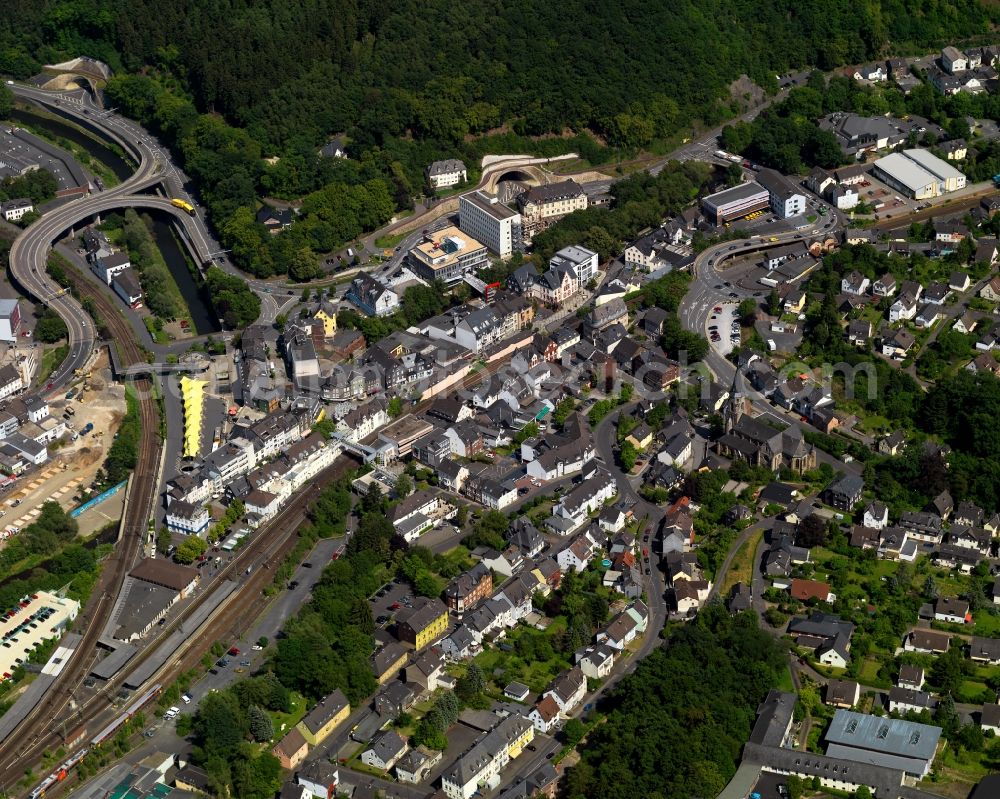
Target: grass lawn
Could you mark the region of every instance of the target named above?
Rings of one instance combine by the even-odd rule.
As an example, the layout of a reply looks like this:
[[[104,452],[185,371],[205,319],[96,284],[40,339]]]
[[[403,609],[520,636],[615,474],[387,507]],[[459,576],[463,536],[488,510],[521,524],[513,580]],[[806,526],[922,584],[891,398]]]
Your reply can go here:
[[[871,434],[893,430],[893,424],[885,417],[878,415],[870,415],[863,418],[859,426],[860,431]]]
[[[795,690],[790,671],[790,668],[786,666],[786,668],[782,671],[778,687],[779,690],[790,692],[795,692]]]
[[[571,664],[557,652],[553,652],[550,658],[543,660],[537,658],[529,659],[522,658],[514,652],[508,652],[495,647],[485,650],[475,658],[475,662],[482,668],[488,679],[493,681],[501,688],[508,683],[516,680],[529,686],[533,692],[542,692],[561,671],[569,668]],[[552,640],[553,636],[565,629],[565,619],[557,617],[544,634],[525,627],[514,628],[507,636],[504,643],[515,645],[520,636],[531,635]]]
[[[878,673],[882,665],[880,661],[874,658],[866,657],[862,664],[859,674],[859,681],[864,685],[879,687],[882,681],[878,678]]]
[[[994,696],[993,692],[989,691],[986,685],[982,682],[971,680],[963,680],[959,688],[955,697],[956,702],[972,704],[979,704],[985,695]]]
[[[148,316],[143,318],[144,325],[154,341],[159,344],[166,344],[170,343],[171,339],[170,335],[163,329],[157,329],[156,324],[153,317]]]
[[[274,731],[275,740],[279,739],[282,735],[293,727],[305,716],[307,709],[307,702],[305,698],[297,692],[292,692],[291,697],[292,708],[291,712],[286,713],[275,711],[268,711],[271,718]]]
[[[374,245],[381,249],[393,249],[401,243],[409,234],[407,233],[401,233],[397,234],[391,234],[382,236],[375,239]]]
[[[992,614],[985,610],[975,611],[973,615],[974,620],[975,634],[985,637],[1000,637],[1000,616]]]
[[[942,569],[936,569],[931,572],[937,585],[938,591],[940,596],[958,596],[964,592],[967,588],[967,578],[961,575],[957,575],[953,572]],[[920,585],[913,586],[919,590]],[[962,631],[969,632],[967,629]]]
[[[963,750],[959,755],[955,755],[954,750],[949,746],[945,746],[935,760],[934,768],[945,780],[966,784],[966,791],[968,786],[977,782],[991,770],[983,763],[983,753],[971,753]],[[933,786],[933,791],[938,792],[939,784],[927,783]]]
[[[739,549],[734,557],[720,590],[721,596],[727,596],[732,587],[739,582],[749,585],[751,581],[755,554],[763,536],[763,530],[757,530],[749,538]]]
[[[459,571],[464,571],[472,567],[474,564],[470,556],[468,548],[460,544],[444,553],[441,557],[450,565],[455,566]]]
[[[69,350],[68,344],[64,344],[51,348],[46,348],[42,355],[38,370],[37,382],[43,385],[48,378],[65,359],[67,357]]]
[[[538,526],[551,514],[551,510],[556,503],[552,500],[546,500],[528,512],[527,514],[530,520]]]
[[[448,188],[438,189],[434,192],[434,197],[437,199],[447,198],[468,192],[474,184],[467,182],[466,183],[451,187]]]

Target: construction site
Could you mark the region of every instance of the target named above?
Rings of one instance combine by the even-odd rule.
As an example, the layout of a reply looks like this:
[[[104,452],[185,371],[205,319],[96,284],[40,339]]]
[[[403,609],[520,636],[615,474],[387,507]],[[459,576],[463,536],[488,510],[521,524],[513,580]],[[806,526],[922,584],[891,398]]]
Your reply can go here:
[[[124,386],[112,382],[106,356],[102,352],[89,376],[83,375],[71,399],[63,397],[49,404],[50,415],[66,424],[67,433],[50,447],[51,458],[39,468],[13,480],[9,477],[0,491],[0,525],[5,531],[18,532],[37,518],[45,501],[57,501],[66,512],[72,512],[92,496],[95,490],[94,481],[126,411]],[[89,537],[108,524],[121,518],[124,496],[122,491],[88,508],[76,516],[82,537]]]

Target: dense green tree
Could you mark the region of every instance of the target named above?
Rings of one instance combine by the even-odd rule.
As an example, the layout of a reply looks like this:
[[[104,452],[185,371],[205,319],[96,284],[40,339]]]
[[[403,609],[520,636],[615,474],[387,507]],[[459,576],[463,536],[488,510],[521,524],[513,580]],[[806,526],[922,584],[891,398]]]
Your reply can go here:
[[[200,704],[195,720],[193,730],[196,743],[206,757],[217,755],[223,756],[235,750],[248,734],[248,723],[246,715],[240,707],[235,697],[226,692],[216,692],[205,697]]]
[[[193,562],[207,550],[207,544],[205,540],[195,535],[192,535],[185,538],[178,546],[173,557],[180,563],[189,564]]]
[[[48,169],[33,169],[23,175],[15,176],[9,176],[0,181],[0,201],[26,197],[30,199],[36,207],[54,198],[59,185],[54,175]],[[2,112],[0,118],[3,118]]]
[[[66,337],[68,332],[65,324],[61,318],[54,312],[46,308],[39,317],[34,330],[34,335],[35,339],[43,343],[52,343],[57,342]]]
[[[395,418],[402,414],[404,407],[403,401],[399,396],[394,396],[389,401],[387,408],[387,412],[390,418]]]
[[[634,467],[638,457],[638,451],[632,443],[628,441],[624,441],[620,447],[619,458],[622,467],[626,472],[630,472]]]
[[[470,663],[465,673],[457,680],[455,691],[459,699],[467,703],[485,691],[486,687],[486,679],[482,669],[474,662]]]
[[[672,631],[667,642],[639,663],[634,673],[621,681],[610,699],[607,720],[592,731],[582,752],[581,764],[568,770],[565,795],[574,799],[597,796],[716,796],[735,771],[742,743],[746,741],[760,701],[786,667],[781,647],[767,634],[759,629],[752,613],[729,617],[722,606],[709,606],[691,624]],[[656,742],[656,758],[649,758],[651,740]]]
[[[399,476],[395,485],[395,491],[398,497],[403,498],[407,497],[413,491],[413,482],[411,477],[404,473]]]
[[[484,512],[480,519],[476,522],[470,535],[463,539],[463,543],[471,548],[484,545],[502,551],[505,547],[505,536],[509,523],[507,518],[502,512],[490,509]]]
[[[272,739],[274,732],[270,716],[261,708],[255,704],[249,707],[248,715],[249,733],[255,741],[262,742],[268,741]]]
[[[250,289],[246,282],[213,266],[206,271],[205,279],[216,311],[228,327],[240,329],[252,324],[260,316],[261,299]]]

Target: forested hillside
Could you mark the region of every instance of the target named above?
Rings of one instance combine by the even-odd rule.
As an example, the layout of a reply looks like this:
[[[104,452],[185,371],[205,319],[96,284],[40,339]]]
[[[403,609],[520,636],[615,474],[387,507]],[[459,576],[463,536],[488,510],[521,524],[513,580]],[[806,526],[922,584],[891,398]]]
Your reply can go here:
[[[717,796],[735,772],[742,746],[749,737],[758,705],[779,680],[785,665],[781,645],[758,627],[756,617],[748,613],[731,617],[720,604],[709,605],[687,626],[676,628],[663,646],[638,663],[635,673],[623,679],[610,701],[611,707],[606,723],[598,725],[585,744],[579,764],[568,770],[562,794],[567,799],[636,799],[674,799]]]
[[[670,0],[624,0],[614,3],[535,0],[280,0],[13,0],[0,23],[6,62],[19,51],[45,61],[87,53],[131,72],[151,65],[176,77],[190,92],[201,110],[216,110],[232,121],[249,127],[267,149],[278,148],[299,134],[314,138],[353,128],[365,144],[400,135],[410,127],[418,136],[459,143],[463,137],[520,117],[522,130],[533,135],[587,125],[626,145],[693,117],[717,119],[724,109],[714,102],[742,71],[766,86],[780,70],[813,63],[825,69],[873,57],[890,41],[895,50],[934,46],[951,38],[986,32],[986,12],[973,0],[928,3],[918,0],[860,4],[846,0]]]
[[[10,0],[0,16],[0,71],[28,78],[41,64],[85,54],[107,61],[117,72],[108,92],[118,106],[164,134],[198,182],[215,221],[244,267],[260,275],[288,273],[305,280],[317,272],[315,253],[326,252],[380,224],[422,188],[424,167],[437,157],[459,156],[475,169],[485,147],[494,152],[533,150],[546,154],[576,150],[593,162],[672,139],[694,122],[716,123],[733,113],[728,87],[742,72],[772,90],[776,73],[812,64],[826,69],[884,54],[919,51],[986,35],[997,10],[972,0],[898,0],[859,4],[850,0],[623,0],[611,4],[580,0],[281,0]],[[308,195],[302,231],[268,240],[248,215],[260,195],[292,198]],[[347,133],[351,166],[317,158],[316,149],[331,134]],[[266,166],[261,157],[276,156],[281,160]],[[507,138],[480,139],[502,130]]]

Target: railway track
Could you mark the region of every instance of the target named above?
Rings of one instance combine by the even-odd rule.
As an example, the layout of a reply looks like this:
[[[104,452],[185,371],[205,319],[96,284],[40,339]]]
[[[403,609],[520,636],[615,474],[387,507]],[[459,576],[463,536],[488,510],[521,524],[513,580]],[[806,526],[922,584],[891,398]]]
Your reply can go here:
[[[295,546],[297,529],[306,520],[309,507],[322,489],[357,467],[360,463],[352,455],[342,455],[308,489],[302,492],[272,520],[263,535],[252,540],[217,577],[217,584],[227,577],[243,573],[248,564],[254,566],[238,591],[234,593],[222,611],[211,617],[185,645],[184,651],[166,663],[146,683],[170,684],[184,672],[201,666],[201,659],[216,641],[230,641],[239,637],[255,622],[256,614],[248,613],[245,598],[259,595],[270,585],[277,570]],[[98,694],[92,697],[76,711],[74,721],[64,727],[75,730],[86,719],[87,737],[114,719],[120,710],[111,706],[111,699],[127,675],[157,648],[151,643]],[[52,798],[71,791],[76,785],[75,779],[69,779],[49,789],[45,796]],[[47,742],[49,747],[57,747],[65,742],[60,731],[52,730]],[[196,610],[197,604],[186,609],[189,614]]]
[[[346,455],[340,457],[309,489],[301,493],[274,519],[264,534],[239,551],[231,563],[218,575],[217,582],[243,574],[248,565],[254,567],[220,613],[212,617],[184,647],[178,657],[168,661],[150,678],[151,682],[171,683],[183,672],[198,666],[215,641],[236,638],[254,621],[254,615],[246,613],[246,598],[258,596],[272,581],[276,570],[295,546],[296,530],[306,520],[308,509],[321,489],[360,465],[353,457]],[[41,762],[43,752],[54,751],[67,742],[67,733],[85,725],[88,736],[111,721],[119,711],[114,704],[115,695],[128,675],[141,665],[156,650],[156,641],[150,641],[140,654],[129,663],[127,668],[106,684],[96,693],[80,698],[77,706],[68,711],[65,701],[56,708],[56,714],[48,717],[50,722],[40,735],[19,749],[14,773]],[[200,603],[195,603],[161,633],[166,637],[188,616],[197,611]],[[79,675],[78,684],[86,677],[95,659],[89,656]],[[16,787],[8,784],[7,791],[15,796]],[[69,787],[67,782],[58,788]],[[56,795],[49,788],[48,795]]]
[[[138,395],[141,427],[138,461],[130,488],[129,504],[116,552],[105,564],[98,586],[76,626],[86,626],[78,652],[42,701],[22,723],[16,733],[0,745],[0,784],[13,794],[24,769],[39,764],[45,751],[54,751],[66,742],[66,731],[86,724],[89,733],[114,716],[113,697],[127,675],[151,655],[156,646],[152,640],[123,672],[90,697],[76,696],[97,658],[97,643],[128,571],[133,567],[147,534],[150,511],[155,498],[160,447],[158,409],[150,379],[140,379],[133,383]],[[183,672],[197,666],[215,641],[239,636],[254,618],[246,612],[246,604],[234,598],[255,596],[270,584],[276,571],[295,544],[295,532],[319,490],[357,465],[349,456],[342,456],[313,486],[294,499],[251,544],[240,551],[219,578],[235,575],[249,565],[253,566],[237,593],[191,640],[180,656],[167,662],[152,678],[167,685]],[[67,274],[78,297],[91,300],[124,366],[145,362],[145,354],[116,303],[84,278],[72,271]],[[493,377],[508,360],[504,358],[463,379],[461,387],[468,388]],[[414,409],[418,413],[431,402],[427,399]]]
[[[58,746],[60,739],[50,729],[65,712],[96,659],[97,644],[128,571],[133,567],[146,535],[155,491],[160,452],[158,406],[152,394],[152,381],[144,379],[135,382],[140,416],[140,436],[137,462],[130,485],[128,507],[121,521],[121,532],[114,553],[104,564],[99,580],[75,627],[83,630],[83,637],[76,652],[42,700],[0,746],[0,782],[13,791],[17,780],[49,746]],[[143,362],[145,358],[130,326],[109,298],[77,276],[69,274],[79,297],[91,299],[118,348],[122,363],[130,365]]]

